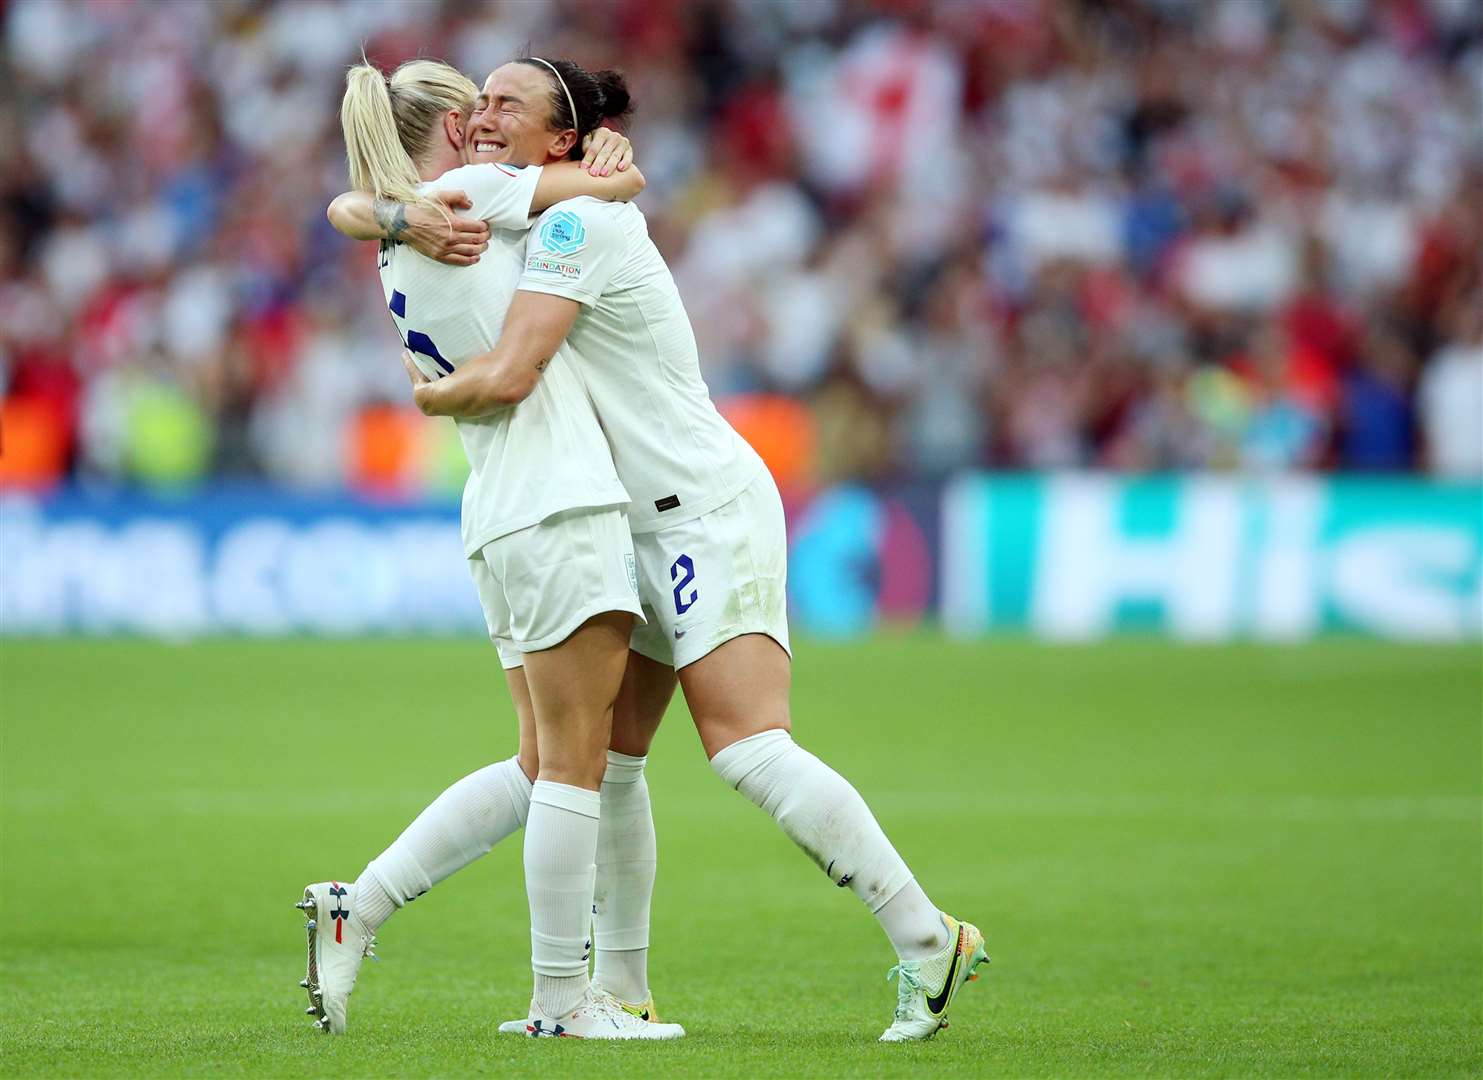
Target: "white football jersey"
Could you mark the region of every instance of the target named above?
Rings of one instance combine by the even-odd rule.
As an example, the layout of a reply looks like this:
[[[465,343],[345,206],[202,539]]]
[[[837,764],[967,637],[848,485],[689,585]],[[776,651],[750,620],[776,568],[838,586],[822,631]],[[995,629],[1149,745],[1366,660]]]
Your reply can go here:
[[[649,237],[645,218],[635,205],[581,197],[548,208],[529,233],[521,289],[567,297],[584,305],[565,341],[596,408],[621,481],[632,497],[628,519],[633,534],[650,532],[694,518],[736,498],[763,467],[760,457],[716,410],[700,372],[696,339],[670,271]]]
[[[462,502],[462,539],[470,557],[493,539],[534,524],[558,512],[575,508],[617,506],[629,503],[589,398],[564,347],[553,359],[528,399],[486,417],[455,420],[471,467]],[[424,373],[436,379],[494,347],[521,277],[530,205],[542,169],[482,164],[460,167],[422,185],[422,192],[460,188],[474,204],[467,214],[491,223],[490,247],[472,267],[444,266],[403,244],[386,242],[381,246],[380,273],[388,306],[401,337]]]

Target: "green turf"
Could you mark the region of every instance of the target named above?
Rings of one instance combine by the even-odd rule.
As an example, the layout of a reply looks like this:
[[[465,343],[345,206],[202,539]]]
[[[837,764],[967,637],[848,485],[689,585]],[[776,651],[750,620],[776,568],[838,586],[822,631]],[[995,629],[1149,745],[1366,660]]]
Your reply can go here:
[[[878,1046],[894,1000],[886,941],[848,891],[835,889],[769,823],[709,773],[681,707],[661,734],[648,771],[661,845],[651,972],[661,1009],[690,1030],[681,1044],[626,1046],[530,1041],[493,1034],[528,1001],[528,934],[518,841],[512,840],[390,921],[352,1002],[350,1036],[335,1040],[311,1031],[303,1013],[301,916],[290,907],[306,880],[351,876],[452,778],[512,750],[511,713],[490,649],[478,643],[0,643],[4,876],[0,889],[0,1073],[32,1075],[917,1075],[1477,1075],[1483,1067],[1483,747],[1478,650],[1331,642],[1305,648],[1180,648],[1144,640],[1076,649],[999,640],[970,646],[914,637],[798,648],[795,701],[798,738],[854,780],[937,903],[983,926],[994,962],[959,998],[952,1027],[928,1045]]]

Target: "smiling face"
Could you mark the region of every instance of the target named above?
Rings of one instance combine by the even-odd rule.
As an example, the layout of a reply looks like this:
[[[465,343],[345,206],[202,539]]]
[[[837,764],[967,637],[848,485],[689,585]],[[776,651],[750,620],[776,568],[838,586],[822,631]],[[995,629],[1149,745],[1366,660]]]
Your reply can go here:
[[[486,79],[467,126],[464,153],[465,160],[470,163],[500,162],[518,165],[540,165],[563,159],[577,134],[571,129],[552,131],[551,84],[549,77],[532,65],[512,62],[497,69]]]

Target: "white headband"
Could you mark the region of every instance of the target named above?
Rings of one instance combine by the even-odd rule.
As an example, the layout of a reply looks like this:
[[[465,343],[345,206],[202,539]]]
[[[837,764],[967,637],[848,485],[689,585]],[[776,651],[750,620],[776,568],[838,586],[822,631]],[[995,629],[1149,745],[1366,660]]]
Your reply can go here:
[[[554,65],[542,58],[533,56],[529,58],[548,67],[555,75],[566,96],[571,113],[573,128],[580,133],[580,124],[572,96],[564,80]]]

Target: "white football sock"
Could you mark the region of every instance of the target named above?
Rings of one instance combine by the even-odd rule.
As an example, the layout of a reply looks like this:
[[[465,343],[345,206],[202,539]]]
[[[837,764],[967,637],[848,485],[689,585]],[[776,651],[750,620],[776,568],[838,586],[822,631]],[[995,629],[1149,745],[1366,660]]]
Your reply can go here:
[[[516,757],[487,766],[457,781],[434,800],[382,854],[373,859],[357,881],[352,903],[353,911],[373,933],[395,909],[427,892],[431,887],[488,852],[497,843],[524,824],[530,800],[531,782],[525,777]]]
[[[593,983],[629,1004],[640,1004],[648,1000],[647,958],[649,943],[650,908],[656,872],[657,848],[647,784],[643,772],[646,759],[610,751],[601,791],[602,808],[598,836],[594,901],[595,949]]]
[[[588,957],[601,800],[599,792],[539,779],[533,786],[525,836],[524,864],[531,919],[532,967],[535,974],[534,1004],[547,1016],[555,1019],[569,1013],[580,1001],[588,985]]]
[[[711,761],[712,768],[731,786],[771,815],[788,835],[840,888],[848,885],[876,916],[914,880],[909,869],[890,843],[858,792],[839,774],[793,741],[789,733],[778,728],[742,739],[719,751]],[[924,942],[945,940],[946,932],[936,908],[907,902],[880,923],[902,959],[918,958]]]
[[[914,878],[875,913],[902,961],[922,960],[937,954],[949,944],[950,936],[939,910],[934,906]]]

